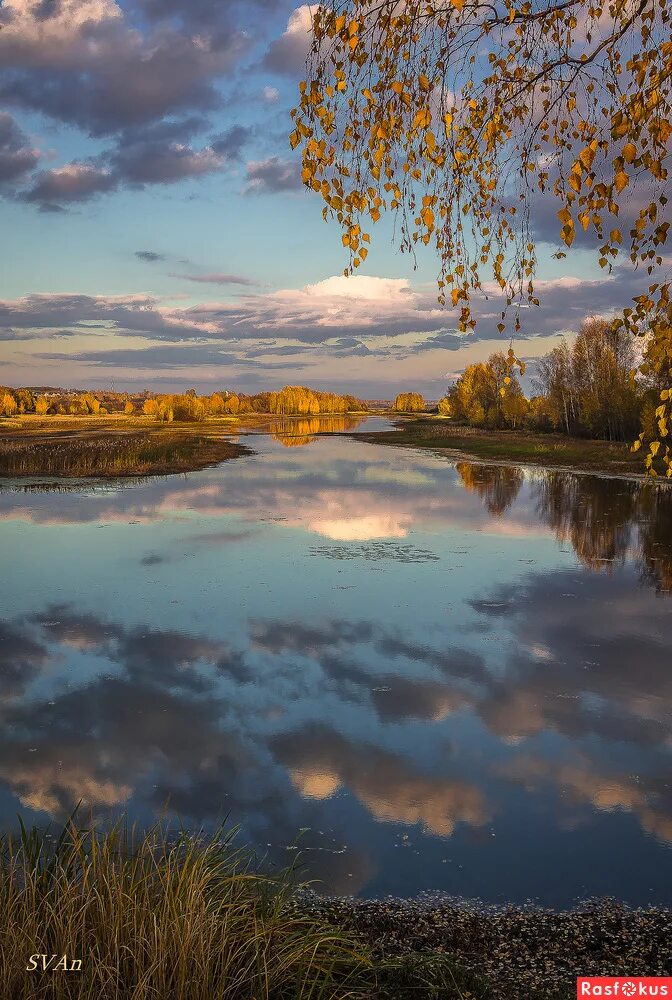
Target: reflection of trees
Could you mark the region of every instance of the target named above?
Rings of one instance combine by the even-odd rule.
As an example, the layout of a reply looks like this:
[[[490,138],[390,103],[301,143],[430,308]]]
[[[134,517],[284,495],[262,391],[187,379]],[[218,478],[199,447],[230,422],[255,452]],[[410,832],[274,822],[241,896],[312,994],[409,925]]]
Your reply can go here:
[[[655,588],[657,592],[672,592],[672,490],[650,488],[644,492],[642,507],[646,510],[640,526],[641,570],[642,579]]]
[[[302,419],[295,419],[289,418],[272,421],[269,427],[270,434],[286,447],[300,447],[312,443],[320,433],[336,433],[355,430],[363,419],[344,415],[326,415]]]
[[[540,516],[554,531],[559,542],[570,542],[580,562],[593,569],[605,562],[624,561],[630,544],[632,524],[637,512],[639,488],[633,483],[591,476],[585,476],[557,471],[545,471],[534,483],[537,510]]]
[[[479,465],[465,462],[458,462],[455,467],[466,489],[477,493],[483,500],[490,513],[497,516],[503,514],[516,499],[524,480],[524,475],[521,469],[515,467]]]
[[[550,527],[561,544],[570,543],[580,563],[591,569],[609,569],[613,563],[623,563],[628,556],[639,559],[642,579],[659,592],[672,592],[672,488],[555,470],[536,470],[531,486],[539,519]],[[456,469],[465,488],[477,494],[493,517],[502,515],[516,499],[524,480],[523,470],[513,467],[480,465],[468,462],[457,462]]]

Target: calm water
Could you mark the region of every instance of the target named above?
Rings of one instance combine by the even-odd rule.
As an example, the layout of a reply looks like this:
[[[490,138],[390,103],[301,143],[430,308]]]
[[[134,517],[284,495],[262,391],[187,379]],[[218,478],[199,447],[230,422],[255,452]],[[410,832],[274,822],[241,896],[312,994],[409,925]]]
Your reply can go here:
[[[375,896],[436,890],[497,902],[532,898],[556,907],[588,895],[614,895],[634,902],[672,902],[672,613],[672,493],[613,479],[484,466],[332,436],[318,437],[311,426],[245,438],[258,454],[203,472],[138,483],[36,491],[5,483],[0,492],[0,820],[11,826],[18,810],[39,822],[62,819],[81,798],[103,816],[124,809],[143,824],[166,809],[188,824],[214,824],[227,814],[274,863],[292,859],[298,836],[305,861],[327,891]]]

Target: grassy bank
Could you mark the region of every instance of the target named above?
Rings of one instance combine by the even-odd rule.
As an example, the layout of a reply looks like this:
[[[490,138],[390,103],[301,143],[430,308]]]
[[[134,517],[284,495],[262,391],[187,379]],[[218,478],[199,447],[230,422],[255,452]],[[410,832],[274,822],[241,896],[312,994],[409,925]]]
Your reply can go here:
[[[557,434],[539,434],[527,431],[485,430],[452,424],[450,420],[433,417],[397,419],[395,430],[358,434],[356,439],[378,444],[451,450],[483,460],[570,468],[587,471],[642,475],[645,471],[641,456],[631,453],[628,444],[575,438]]]
[[[82,477],[111,478],[169,474],[201,469],[238,456],[250,453],[249,449],[225,439],[213,428],[164,428],[148,423],[132,424],[127,421],[112,421],[101,427],[99,421],[76,420],[45,428],[42,422],[24,423],[8,428],[6,424],[0,430],[4,431],[0,440],[0,477],[29,477],[42,476],[72,478]]]
[[[5,1000],[216,1000],[431,1000],[557,998],[574,996],[576,974],[668,975],[672,972],[669,948],[672,914],[669,910],[629,910],[609,901],[563,913],[510,908],[498,910],[447,903],[326,899],[298,885],[296,870],[268,874],[246,850],[237,849],[231,835],[170,835],[162,826],[140,836],[121,823],[107,832],[67,827],[57,839],[33,830],[0,840],[0,995]]]
[[[135,839],[127,827],[120,826],[106,833],[68,829],[55,841],[34,830],[3,842],[0,863],[0,994],[4,1000],[24,1000],[37,997],[53,1000],[258,1000],[326,1000],[459,996],[452,962],[440,955],[420,963],[407,957],[377,960],[363,937],[317,913],[303,912],[295,903],[296,879],[291,871],[270,875],[256,867],[249,852],[237,850],[230,837],[168,837],[162,827]],[[68,969],[81,958],[81,970],[64,971],[63,955]],[[42,954],[57,968],[43,970]],[[466,972],[462,984],[477,980]]]

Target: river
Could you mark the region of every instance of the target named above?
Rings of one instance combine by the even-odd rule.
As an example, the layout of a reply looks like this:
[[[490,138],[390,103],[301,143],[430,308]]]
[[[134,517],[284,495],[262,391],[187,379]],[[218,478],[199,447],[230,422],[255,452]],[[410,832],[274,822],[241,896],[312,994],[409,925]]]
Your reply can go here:
[[[532,900],[558,908],[584,897],[612,895],[634,904],[672,903],[672,491],[612,478],[448,460],[445,456],[316,433],[315,420],[298,429],[290,420],[270,433],[240,435],[256,453],[201,472],[128,483],[35,485],[6,481],[0,490],[0,821],[12,828],[17,813],[39,824],[62,821],[76,805],[104,819],[124,811],[142,826],[162,815],[207,829],[225,819],[273,865],[299,859],[324,892],[374,897],[439,892],[499,903]],[[359,425],[367,431],[386,424],[374,418]]]

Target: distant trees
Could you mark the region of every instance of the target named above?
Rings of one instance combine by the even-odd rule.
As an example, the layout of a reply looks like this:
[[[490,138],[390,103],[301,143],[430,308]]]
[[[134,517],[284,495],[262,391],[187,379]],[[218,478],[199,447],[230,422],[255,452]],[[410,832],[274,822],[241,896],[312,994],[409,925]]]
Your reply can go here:
[[[398,412],[423,412],[426,408],[426,404],[422,394],[415,392],[408,392],[406,393],[399,393],[396,397],[393,405],[393,409]]]
[[[643,387],[634,379],[638,363],[633,338],[622,329],[614,330],[613,325],[601,319],[590,319],[583,324],[571,348],[565,341],[538,362],[534,383],[546,401],[543,412],[552,429],[561,429],[570,434],[585,435],[612,440],[628,440],[636,434],[643,411]]]
[[[537,393],[529,399],[525,397],[518,377],[509,366],[506,356],[500,352],[494,353],[485,361],[469,365],[437,406],[439,413],[453,417],[454,421],[489,429],[517,429],[525,427],[543,431],[561,431],[571,435],[604,438],[614,441],[632,440],[641,426],[647,440],[654,440],[660,431],[658,414],[660,387],[656,368],[652,364],[650,378],[645,363],[642,367],[643,375],[636,379],[638,363],[633,339],[623,329],[615,330],[612,324],[602,319],[592,318],[584,322],[573,344],[563,340],[560,345],[537,361],[535,375],[532,381]]]
[[[313,390],[303,386],[285,386],[279,393],[268,393],[268,412],[280,415],[316,416],[320,414],[341,414],[366,410],[366,404],[352,395],[344,396],[333,393]]]
[[[146,392],[132,399],[128,393],[102,392],[88,392],[81,393],[55,390],[37,397],[28,388],[14,389],[0,386],[0,417],[33,412],[39,415],[96,415],[111,412],[122,412],[129,416],[137,412],[160,421],[201,422],[210,417],[233,416],[249,413],[276,414],[280,416],[299,416],[314,417],[322,414],[335,415],[367,411],[366,403],[352,395],[342,395],[310,389],[304,386],[286,386],[278,392],[263,392],[253,395],[222,390],[209,396],[199,396],[194,388],[184,393],[153,396]]]

